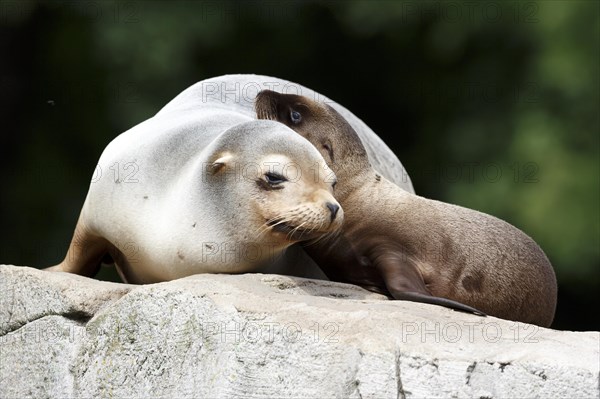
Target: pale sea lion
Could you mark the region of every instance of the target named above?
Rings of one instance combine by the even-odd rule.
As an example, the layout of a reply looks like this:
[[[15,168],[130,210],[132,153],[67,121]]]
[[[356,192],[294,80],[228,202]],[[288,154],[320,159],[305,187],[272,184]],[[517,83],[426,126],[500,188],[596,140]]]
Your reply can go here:
[[[343,212],[332,194],[334,180],[314,179],[308,168],[328,167],[319,152],[306,140],[285,126],[271,121],[260,121],[223,108],[205,106],[190,111],[178,109],[160,113],[117,137],[104,150],[81,212],[65,261],[47,270],[63,271],[92,276],[97,272],[102,260],[114,260],[120,275],[124,281],[132,283],[150,283],[170,280],[198,273],[235,273],[255,271],[281,254],[284,249],[298,241],[318,237],[336,231],[342,223]]]
[[[345,219],[341,234],[305,245],[305,249],[330,279],[354,284],[395,298],[436,304],[477,313],[481,311],[497,317],[545,326],[552,324],[556,306],[557,290],[555,274],[545,254],[533,240],[517,228],[495,217],[465,208],[419,197],[396,186],[373,169],[363,145],[355,131],[338,112],[329,106],[299,95],[285,95],[266,90],[258,94],[255,105],[258,118],[281,121],[310,141],[322,154],[339,180],[334,193],[345,211]]]
[[[197,82],[184,90],[167,103],[152,119],[163,120],[167,125],[170,118],[180,118],[184,115],[192,115],[200,110],[228,115],[224,118],[220,118],[217,127],[221,129],[232,126],[242,120],[255,120],[254,101],[257,93],[264,89],[270,89],[284,93],[300,94],[326,102],[340,112],[358,134],[366,147],[371,164],[384,176],[409,192],[414,192],[410,178],[400,161],[381,139],[362,121],[347,109],[319,93],[297,83],[274,77],[250,74],[233,74],[214,77]],[[295,244],[286,248],[282,256],[275,256],[272,262],[268,262],[255,271],[265,273],[274,273],[313,278],[327,278],[324,274],[300,246]],[[104,176],[108,174],[114,175],[118,172],[127,181],[138,178],[140,173],[145,172],[140,168],[134,178],[135,164],[130,160],[123,160],[115,171],[114,164],[102,169]],[[135,244],[128,244],[128,252],[135,252]],[[232,250],[226,244],[222,250]],[[220,253],[222,248],[216,247]]]
[[[255,119],[254,102],[257,93],[264,89],[270,89],[284,93],[292,93],[301,94],[320,101],[325,101],[342,115],[359,135],[367,151],[371,164],[384,176],[409,192],[414,192],[410,178],[400,161],[381,139],[361,120],[341,105],[323,95],[297,83],[275,77],[250,74],[234,74],[214,77],[197,82],[180,93],[161,109],[153,119],[178,117],[182,115],[195,113],[199,110],[208,110],[208,112],[219,112],[224,111],[231,115],[235,114],[235,119],[227,118],[220,120],[220,128],[230,127],[237,122],[239,118],[250,120]],[[282,256],[274,256],[273,260],[256,269],[257,272],[283,274],[314,278],[327,278],[324,274],[300,246],[295,244],[286,248]],[[124,160],[117,165],[110,165],[102,169],[103,176],[118,174],[128,182],[137,179],[144,170],[135,171],[136,164],[129,160]],[[225,254],[232,250],[229,245],[216,246],[212,245],[205,250]],[[137,248],[135,243],[126,243],[127,253],[135,253]],[[74,238],[86,236],[76,233]],[[239,255],[241,251],[233,251]],[[83,241],[77,238],[77,242]]]

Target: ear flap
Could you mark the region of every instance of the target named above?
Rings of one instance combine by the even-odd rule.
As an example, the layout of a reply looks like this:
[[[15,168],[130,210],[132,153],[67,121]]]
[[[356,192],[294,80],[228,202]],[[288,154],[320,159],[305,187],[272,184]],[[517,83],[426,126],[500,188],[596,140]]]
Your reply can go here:
[[[257,95],[255,102],[255,108],[258,120],[259,119],[277,120],[278,108],[279,100],[281,95],[279,93],[269,90],[261,90]]]
[[[211,162],[207,165],[207,172],[212,175],[216,174],[226,166],[233,159],[233,155],[229,152],[225,152],[217,155],[216,159]]]

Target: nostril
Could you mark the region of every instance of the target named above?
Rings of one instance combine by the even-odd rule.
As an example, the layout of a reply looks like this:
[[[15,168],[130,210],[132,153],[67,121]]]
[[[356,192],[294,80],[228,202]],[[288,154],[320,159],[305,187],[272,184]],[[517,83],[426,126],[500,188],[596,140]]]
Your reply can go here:
[[[335,218],[339,209],[339,206],[335,204],[331,203],[328,202],[326,205],[329,210],[330,210],[331,216],[331,220],[332,222]]]

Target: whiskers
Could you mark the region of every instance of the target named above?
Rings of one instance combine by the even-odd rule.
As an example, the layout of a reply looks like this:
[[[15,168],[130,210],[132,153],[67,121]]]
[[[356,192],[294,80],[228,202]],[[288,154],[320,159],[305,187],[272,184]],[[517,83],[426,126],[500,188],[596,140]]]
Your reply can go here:
[[[304,245],[302,246],[311,246],[325,243],[329,241],[335,241],[341,234],[342,229],[340,228],[333,231],[327,233],[315,238],[308,240],[302,244]]]
[[[330,234],[325,232],[330,224],[329,217],[305,205],[287,211],[269,219],[259,227],[256,231],[257,236],[260,237],[270,231],[276,230],[282,233],[286,233],[286,239],[292,241],[310,240],[312,236],[317,241]]]
[[[279,225],[283,224],[287,224],[292,222],[293,218],[296,214],[295,210],[291,210],[287,212],[269,219],[256,230],[257,237],[259,237],[266,233],[267,231],[272,229]]]
[[[299,226],[296,227],[291,231],[287,234],[286,238],[289,240],[291,240],[294,236],[296,233],[300,232],[300,234],[309,234],[314,229],[311,229],[307,231],[303,231],[302,228],[302,227],[306,225],[306,222],[302,222]]]

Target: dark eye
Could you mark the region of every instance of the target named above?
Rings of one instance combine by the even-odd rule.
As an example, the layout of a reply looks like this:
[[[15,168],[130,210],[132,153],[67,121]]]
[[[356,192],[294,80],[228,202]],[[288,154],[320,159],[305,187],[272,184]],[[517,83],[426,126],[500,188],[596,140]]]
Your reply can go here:
[[[300,123],[302,118],[300,113],[294,110],[291,110],[290,113],[290,119],[292,123],[296,124]]]
[[[276,173],[270,172],[265,174],[265,180],[271,185],[277,185],[283,183],[288,180],[286,178]]]
[[[336,189],[335,188],[337,184],[337,180],[335,180],[332,184],[332,189]]]

